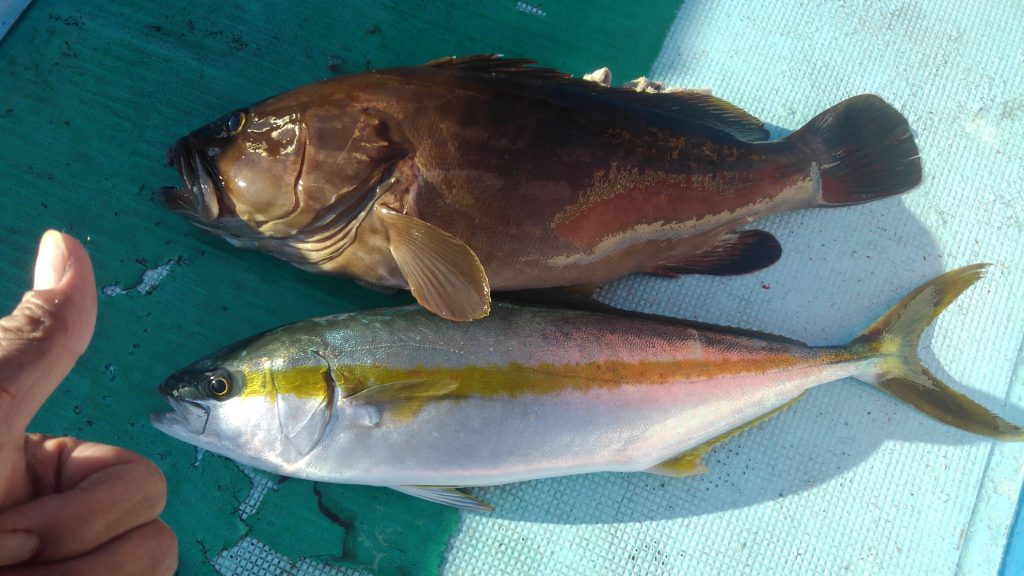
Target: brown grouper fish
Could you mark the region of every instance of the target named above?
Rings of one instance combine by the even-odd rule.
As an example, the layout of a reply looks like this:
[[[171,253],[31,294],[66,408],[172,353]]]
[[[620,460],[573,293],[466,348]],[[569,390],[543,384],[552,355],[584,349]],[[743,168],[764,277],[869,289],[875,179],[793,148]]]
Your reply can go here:
[[[736,274],[764,268],[780,257],[780,245],[767,231],[737,229],[765,215],[798,208],[855,204],[902,193],[921,182],[920,155],[904,116],[876,96],[860,95],[833,106],[781,141],[770,141],[762,122],[721,99],[693,92],[646,93],[579,79],[517,59],[479,55],[341,77],[301,87],[231,113],[179,140],[170,153],[186,187],[163,189],[164,201],[202,228],[219,234],[235,245],[262,250],[311,271],[352,277],[374,287],[410,289],[420,304],[442,317],[464,321],[488,314],[491,292],[600,284],[636,272],[670,275],[687,273]]]

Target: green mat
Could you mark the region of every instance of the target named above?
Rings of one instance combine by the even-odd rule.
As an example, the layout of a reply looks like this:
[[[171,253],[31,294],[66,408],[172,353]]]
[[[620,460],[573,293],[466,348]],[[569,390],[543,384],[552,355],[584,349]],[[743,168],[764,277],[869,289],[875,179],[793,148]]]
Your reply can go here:
[[[383,573],[420,574],[438,572],[448,540],[458,525],[458,512],[379,488],[319,485],[242,470],[233,463],[162,436],[148,425],[148,413],[167,409],[155,390],[162,378],[185,363],[250,334],[307,317],[409,301],[407,296],[387,297],[365,291],[349,281],[311,276],[265,255],[241,251],[194,228],[159,205],[154,194],[161,185],[177,185],[176,173],[165,165],[165,150],[177,137],[231,109],[307,82],[370,68],[424,62],[441,56],[493,52],[528,57],[578,75],[609,65],[620,83],[649,72],[680,1],[444,2],[190,2],[166,3],[36,0],[0,44],[0,222],[6,239],[0,246],[0,301],[12,308],[30,283],[36,243],[46,227],[67,231],[87,243],[101,289],[99,322],[90,350],[33,423],[32,429],[122,445],[155,459],[168,478],[170,495],[164,518],[179,534],[182,574],[214,573],[213,561],[244,538],[252,537],[293,561],[303,559]]]

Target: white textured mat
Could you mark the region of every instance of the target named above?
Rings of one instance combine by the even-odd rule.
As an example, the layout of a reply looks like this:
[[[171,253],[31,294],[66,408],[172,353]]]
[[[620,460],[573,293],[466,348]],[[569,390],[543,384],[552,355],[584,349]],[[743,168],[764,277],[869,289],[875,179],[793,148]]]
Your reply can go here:
[[[926,364],[950,383],[1018,422],[1024,421],[1024,155],[1024,4],[1016,0],[981,4],[941,1],[838,2],[808,1],[753,3],[740,0],[687,0],[680,13],[651,76],[675,86],[706,87],[772,124],[792,129],[843,98],[864,92],[878,93],[903,112],[915,130],[925,163],[926,183],[905,196],[856,207],[793,213],[761,222],[783,242],[784,259],[766,271],[742,278],[627,279],[604,290],[603,299],[626,307],[770,331],[819,344],[844,343],[915,286],[946,270],[983,260],[994,264],[987,277],[949,309],[925,336],[922,354]],[[449,574],[997,574],[1022,480],[1024,446],[1000,445],[949,428],[864,385],[847,380],[817,388],[791,410],[715,450],[706,461],[711,472],[700,478],[672,479],[643,474],[572,477],[479,490],[499,510],[491,515],[466,514],[445,568]]]

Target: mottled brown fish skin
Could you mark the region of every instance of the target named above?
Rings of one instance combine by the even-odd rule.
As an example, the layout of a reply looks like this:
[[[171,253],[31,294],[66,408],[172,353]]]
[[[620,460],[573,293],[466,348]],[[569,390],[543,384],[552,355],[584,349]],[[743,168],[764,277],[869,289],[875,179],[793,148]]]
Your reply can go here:
[[[602,282],[675,261],[713,242],[720,235],[765,214],[811,204],[812,199],[791,192],[793,187],[809,177],[809,163],[790,142],[748,143],[677,116],[635,106],[613,106],[604,93],[519,82],[514,78],[485,83],[443,69],[417,68],[339,79],[321,86],[324,91],[351,89],[350,97],[400,120],[417,178],[381,201],[458,236],[478,254],[494,291]],[[602,241],[629,234],[644,226],[660,227],[676,223],[675,231],[662,238],[643,239],[640,232],[624,239],[622,249],[597,252]],[[569,263],[574,256],[584,256],[581,263]]]
[[[189,188],[167,191],[167,204],[237,245],[264,250],[310,271],[350,276],[382,287],[411,288],[419,301],[463,320],[485,314],[490,291],[602,283],[635,272],[711,271],[711,266],[688,267],[695,254],[708,260],[745,258],[750,254],[727,250],[734,230],[770,213],[811,206],[853,204],[900,193],[920,182],[920,162],[905,119],[877,97],[859,96],[833,107],[784,140],[769,143],[761,122],[723,101],[694,94],[644,94],[574,79],[552,70],[525,67],[528,62],[484,56],[365,73],[312,84],[263,101],[194,132],[179,142],[172,156]],[[769,234],[746,236],[760,255],[723,273],[748,272],[778,259],[778,244]],[[430,226],[400,239],[393,227],[410,221],[383,216],[381,211],[416,218]],[[444,303],[461,298],[478,300],[462,309]],[[424,283],[410,287],[416,272]]]

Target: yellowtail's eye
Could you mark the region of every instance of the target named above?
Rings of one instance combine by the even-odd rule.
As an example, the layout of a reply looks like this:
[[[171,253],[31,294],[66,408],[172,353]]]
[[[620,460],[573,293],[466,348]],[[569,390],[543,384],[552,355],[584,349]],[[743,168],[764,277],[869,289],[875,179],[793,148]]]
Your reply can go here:
[[[226,135],[234,135],[239,133],[245,125],[247,118],[245,112],[239,111],[231,115],[227,120],[224,127]]]
[[[210,378],[207,384],[208,391],[212,397],[222,398],[226,397],[231,391],[231,384],[228,378],[223,375],[215,375]]]

